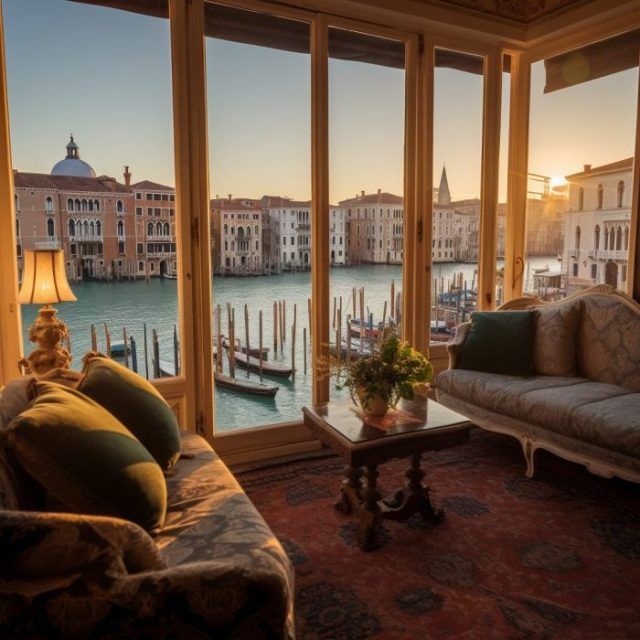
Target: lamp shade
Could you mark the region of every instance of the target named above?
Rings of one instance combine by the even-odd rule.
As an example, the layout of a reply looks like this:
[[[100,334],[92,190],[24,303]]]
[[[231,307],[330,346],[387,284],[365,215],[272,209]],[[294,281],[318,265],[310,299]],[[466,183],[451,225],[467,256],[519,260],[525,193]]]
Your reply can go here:
[[[64,255],[62,250],[37,250],[37,251],[24,251],[22,285],[18,297],[18,303],[25,304],[49,304],[62,302],[77,301],[67,281],[65,270]]]

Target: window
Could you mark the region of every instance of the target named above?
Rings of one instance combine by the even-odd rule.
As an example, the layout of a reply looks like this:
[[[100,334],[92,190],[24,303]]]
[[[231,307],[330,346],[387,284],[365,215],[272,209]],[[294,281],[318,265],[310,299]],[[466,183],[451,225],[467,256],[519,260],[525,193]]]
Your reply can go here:
[[[604,192],[603,185],[599,184],[597,188],[597,201],[596,208],[598,209],[602,209],[603,207],[603,202]]]
[[[55,224],[53,219],[49,218],[47,221],[47,234],[49,238],[54,238],[55,236]]]
[[[625,184],[623,180],[618,181],[617,192],[617,207],[622,209],[623,205],[625,188]]]
[[[581,230],[579,226],[577,226],[575,232],[575,246],[576,252],[579,252],[580,250],[581,234]]]
[[[143,254],[144,252],[144,247],[143,243],[137,243],[137,253],[139,254]]]
[[[45,213],[50,214],[54,213],[53,204],[53,200],[50,196],[45,199]]]
[[[124,235],[124,224],[120,219],[117,224],[117,233],[118,237],[123,237]]]
[[[116,207],[116,212],[119,213],[124,213],[124,205],[122,201],[121,200],[117,200]]]
[[[143,212],[143,211],[142,207],[136,207],[135,210],[136,215],[138,216],[142,216]]]
[[[73,220],[69,220],[68,226],[69,228],[69,235],[70,237],[74,237],[75,235],[75,221]]]
[[[594,233],[594,247],[597,252],[600,248],[600,226],[596,225]]]
[[[67,201],[67,210],[69,211],[73,211],[74,209],[74,204],[72,199],[70,197]]]

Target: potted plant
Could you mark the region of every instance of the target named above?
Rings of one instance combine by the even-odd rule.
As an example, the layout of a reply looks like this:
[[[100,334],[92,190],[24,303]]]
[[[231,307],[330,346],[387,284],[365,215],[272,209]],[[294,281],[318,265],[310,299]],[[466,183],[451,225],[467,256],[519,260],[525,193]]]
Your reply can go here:
[[[334,357],[330,359],[329,374],[336,379],[336,388],[349,388],[354,403],[358,404],[367,415],[383,416],[390,407],[394,407],[400,398],[412,399],[417,388],[424,386],[433,379],[433,370],[431,364],[422,354],[411,347],[407,342],[401,341],[391,328],[387,328],[378,344],[374,345],[372,355],[366,358],[346,360]]]

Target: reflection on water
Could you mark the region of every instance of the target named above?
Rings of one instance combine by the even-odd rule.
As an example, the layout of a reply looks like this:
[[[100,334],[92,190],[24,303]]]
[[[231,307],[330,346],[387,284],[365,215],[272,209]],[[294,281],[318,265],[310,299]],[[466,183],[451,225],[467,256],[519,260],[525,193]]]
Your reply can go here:
[[[251,346],[258,346],[258,311],[263,310],[264,346],[270,349],[269,358],[277,362],[291,364],[291,331],[294,304],[297,308],[296,379],[265,378],[265,382],[279,384],[280,388],[274,399],[241,394],[223,389],[216,389],[216,424],[219,431],[297,420],[301,418],[301,408],[310,401],[311,378],[310,357],[307,358],[307,375],[303,370],[303,328],[307,327],[307,349],[310,350],[307,302],[311,289],[309,271],[264,277],[216,278],[214,282],[214,304],[220,304],[223,310],[228,302],[235,309],[236,335],[244,341],[244,304],[248,304]],[[177,320],[176,281],[154,279],[149,282],[140,280],[110,283],[87,282],[73,286],[78,302],[57,305],[59,315],[68,325],[72,340],[73,367],[80,368],[83,354],[91,348],[91,323],[96,325],[99,349],[105,351],[104,322],[109,329],[112,342],[122,341],[123,327],[136,341],[139,373],[145,374],[145,365],[143,327],[146,322],[148,333],[148,363],[151,376],[151,330],[157,330],[161,360],[173,361],[173,328]],[[396,291],[401,290],[402,276],[400,266],[367,265],[331,270],[330,293],[332,298],[342,296],[344,313],[351,313],[352,288],[365,286],[365,303],[377,322],[382,315],[385,301],[389,302],[391,281],[395,281]],[[273,302],[286,299],[286,338],[284,350],[273,358]],[[433,267],[434,277],[450,279],[454,273],[462,272],[470,282],[476,265],[458,264],[438,264]],[[29,353],[28,328],[37,314],[37,306],[23,306],[23,320],[25,351]],[[246,379],[247,373],[239,368],[235,375]],[[223,312],[223,333],[227,333],[225,310]],[[549,262],[549,258],[539,259],[541,266]],[[249,379],[259,379],[253,373]]]

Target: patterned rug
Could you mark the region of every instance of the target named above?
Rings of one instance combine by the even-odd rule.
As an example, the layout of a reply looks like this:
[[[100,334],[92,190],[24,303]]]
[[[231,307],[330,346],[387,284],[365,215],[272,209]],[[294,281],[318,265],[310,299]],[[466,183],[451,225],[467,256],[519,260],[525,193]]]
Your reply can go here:
[[[525,465],[519,444],[511,438],[474,430],[467,445],[426,455],[427,477],[435,502],[446,509],[445,521],[431,526],[417,516],[405,523],[384,521],[383,545],[367,554],[356,546],[353,516],[342,515],[332,508],[341,478],[342,462],[334,457],[287,464],[239,474],[238,479],[285,547],[296,569],[298,638],[305,640],[380,640],[441,638],[586,639],[609,640],[640,638],[640,486],[597,478],[583,468],[538,451],[534,481],[524,477]],[[387,496],[402,485],[406,461],[397,461],[380,467],[380,488]]]

